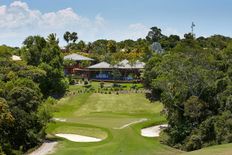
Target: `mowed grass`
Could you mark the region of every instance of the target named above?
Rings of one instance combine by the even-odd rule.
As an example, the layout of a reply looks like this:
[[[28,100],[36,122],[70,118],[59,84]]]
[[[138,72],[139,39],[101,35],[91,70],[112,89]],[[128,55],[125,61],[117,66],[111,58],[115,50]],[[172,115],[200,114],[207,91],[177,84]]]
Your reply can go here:
[[[105,113],[109,112],[114,113],[125,113],[129,114],[148,113],[158,113],[161,111],[162,107],[161,103],[156,103],[152,104],[145,98],[144,94],[122,94],[118,95],[114,94],[99,94],[95,93],[97,94],[92,94],[86,101],[87,104],[82,105],[80,108],[75,114],[78,115],[85,115],[89,113]]]
[[[163,107],[161,103],[151,103],[145,98],[144,94],[108,94],[88,93],[90,94],[82,94],[64,98],[60,100],[58,104],[54,105],[55,112],[54,113],[54,117],[59,118],[66,119],[66,122],[57,122],[49,124],[47,131],[50,136],[59,133],[70,133],[96,137],[104,139],[103,141],[95,143],[79,143],[73,142],[63,139],[59,139],[59,143],[54,154],[61,155],[114,155],[164,155],[173,155],[181,153],[181,151],[172,148],[161,144],[157,138],[145,138],[140,135],[140,129],[146,126],[164,123],[166,119],[159,114]],[[145,118],[147,121],[136,124],[120,129],[117,129],[125,125]]]
[[[148,126],[165,123],[165,118],[159,114],[163,107],[161,103],[151,103],[145,98],[144,94],[105,94],[87,93],[85,94],[77,95],[66,97],[60,100],[58,104],[54,105],[54,117],[59,118],[66,119],[66,122],[60,122],[50,123],[47,130],[49,137],[53,138],[56,133],[65,133],[78,134],[86,136],[90,136],[104,139],[103,141],[95,143],[76,143],[58,137],[59,143],[55,152],[52,154],[59,155],[137,155],[173,155],[177,154],[190,155],[232,155],[232,144],[227,144],[210,147],[191,152],[183,152],[161,144],[160,143],[158,138],[145,138],[140,135],[140,129]],[[147,119],[147,121],[131,125],[131,126],[121,129],[117,129],[124,125],[142,119]],[[72,86],[71,91],[79,90],[80,88],[76,86]],[[97,87],[98,83],[93,84]]]
[[[218,145],[209,147],[194,151],[185,153],[182,154],[185,155],[232,155],[232,144],[224,144],[222,145]]]

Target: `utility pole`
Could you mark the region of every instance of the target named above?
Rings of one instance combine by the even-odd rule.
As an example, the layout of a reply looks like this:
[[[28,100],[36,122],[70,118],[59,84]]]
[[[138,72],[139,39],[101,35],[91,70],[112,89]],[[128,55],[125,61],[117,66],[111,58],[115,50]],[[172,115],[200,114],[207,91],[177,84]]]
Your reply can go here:
[[[192,33],[191,31],[193,37],[195,37],[194,31],[194,27],[197,26],[193,23],[195,22],[192,22],[191,29]]]

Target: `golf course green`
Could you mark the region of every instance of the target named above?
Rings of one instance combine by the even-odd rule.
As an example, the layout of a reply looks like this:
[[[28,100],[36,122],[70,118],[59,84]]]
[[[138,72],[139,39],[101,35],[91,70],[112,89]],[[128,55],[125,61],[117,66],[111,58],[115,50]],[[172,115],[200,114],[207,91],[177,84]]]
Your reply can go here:
[[[63,97],[54,107],[54,111],[53,118],[64,120],[66,121],[56,121],[49,124],[47,132],[51,138],[57,133],[76,134],[104,139],[100,142],[95,142],[85,143],[73,142],[62,138],[58,138],[58,143],[53,154],[60,155],[72,155],[97,154],[101,155],[106,154],[106,155],[113,154],[117,155],[119,154],[136,155],[164,154],[168,155],[179,154],[181,151],[173,149],[173,148],[160,144],[158,138],[148,138],[140,136],[140,129],[152,125],[161,124],[165,122],[165,118],[159,114],[162,109],[162,104],[158,102],[156,103],[151,103],[145,98],[145,94],[141,93],[112,94],[92,93],[84,93]],[[73,86],[69,89],[73,91],[79,89],[78,86]]]
[[[48,138],[54,139],[58,142],[51,154],[58,155],[174,155],[179,154],[188,155],[196,155],[200,154],[205,155],[209,155],[213,154],[220,155],[224,155],[231,154],[231,144],[222,145],[210,147],[191,152],[184,152],[167,146],[160,143],[158,138],[149,138],[141,136],[140,131],[143,128],[155,125],[166,123],[165,117],[160,114],[163,107],[160,102],[152,103],[146,99],[144,93],[135,93],[129,92],[124,94],[89,92],[84,92],[66,96],[58,101],[58,103],[53,106],[53,116],[55,120],[49,124],[47,130]],[[100,142],[75,142],[62,138],[55,137],[55,135],[60,133],[67,134],[74,134],[102,139]],[[71,86],[69,91],[74,92],[82,89],[80,86]],[[92,85],[97,88],[98,83],[93,83]],[[129,85],[124,89],[128,89]]]

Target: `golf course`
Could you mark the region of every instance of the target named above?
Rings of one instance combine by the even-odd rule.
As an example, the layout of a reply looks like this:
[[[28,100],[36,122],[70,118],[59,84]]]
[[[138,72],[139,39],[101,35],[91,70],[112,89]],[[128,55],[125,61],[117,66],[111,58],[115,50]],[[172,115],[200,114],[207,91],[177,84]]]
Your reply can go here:
[[[100,89],[103,91],[97,91],[100,83],[92,82],[91,89],[76,85],[69,87],[69,94],[59,100],[58,103],[52,106],[53,116],[53,121],[47,126],[47,137],[49,143],[44,144],[38,149],[30,154],[31,155],[43,154],[66,155],[93,155],[120,155],[173,155],[179,154],[188,155],[196,155],[200,154],[207,155],[213,154],[222,155],[226,155],[231,153],[231,144],[220,145],[206,148],[200,150],[189,152],[181,151],[165,145],[161,144],[158,137],[143,137],[141,134],[141,129],[166,123],[166,119],[161,113],[163,106],[161,102],[150,102],[142,91],[135,91],[131,90],[132,84],[121,84],[125,86],[120,93],[120,91],[110,91],[113,89]],[[110,87],[111,83],[105,86]],[[140,87],[140,85],[135,86]]]
[[[148,138],[140,136],[140,130],[145,127],[165,123],[165,118],[159,114],[162,109],[162,104],[158,102],[156,103],[152,103],[146,99],[144,93],[134,93],[130,92],[123,94],[117,94],[115,93],[109,94],[89,92],[90,93],[83,93],[67,96],[61,99],[53,108],[55,121],[49,124],[47,130],[48,136],[51,138],[55,138],[58,142],[52,154],[62,155],[91,154],[98,154],[100,155],[105,154],[109,155],[110,154],[141,154],[145,155],[154,154],[179,154],[181,151],[173,149],[173,148],[160,144],[158,138]],[[67,134],[74,134],[102,139],[102,141],[85,143],[71,141],[64,138],[58,138],[55,135],[60,133]],[[71,86],[70,91],[74,92],[79,90],[81,86]],[[97,83],[94,84],[97,88]]]

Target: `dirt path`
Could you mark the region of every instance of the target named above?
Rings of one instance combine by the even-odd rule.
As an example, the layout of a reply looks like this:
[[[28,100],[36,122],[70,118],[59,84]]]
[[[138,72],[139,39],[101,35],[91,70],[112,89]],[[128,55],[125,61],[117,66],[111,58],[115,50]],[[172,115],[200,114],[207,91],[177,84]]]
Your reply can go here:
[[[31,153],[27,154],[30,155],[46,155],[53,152],[55,147],[56,146],[58,142],[47,141],[45,142],[37,149]]]

